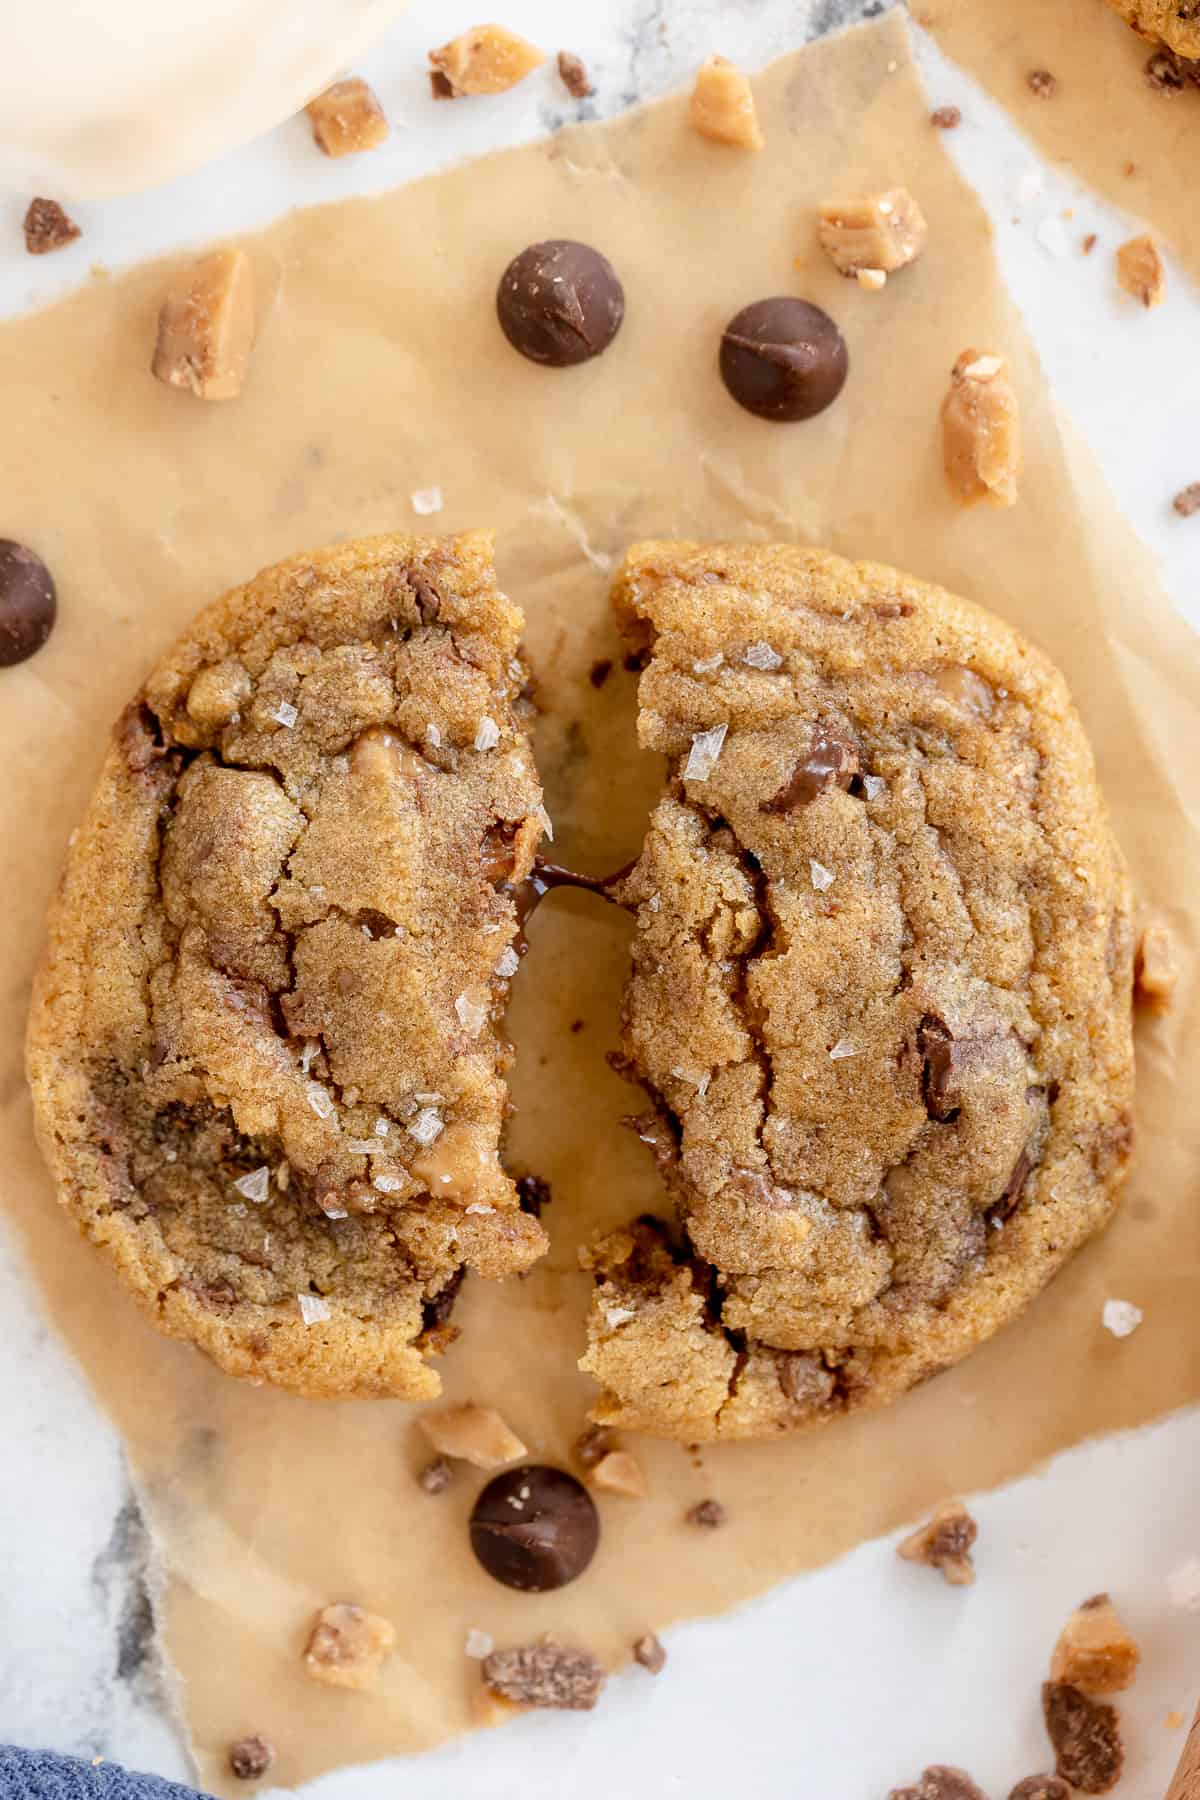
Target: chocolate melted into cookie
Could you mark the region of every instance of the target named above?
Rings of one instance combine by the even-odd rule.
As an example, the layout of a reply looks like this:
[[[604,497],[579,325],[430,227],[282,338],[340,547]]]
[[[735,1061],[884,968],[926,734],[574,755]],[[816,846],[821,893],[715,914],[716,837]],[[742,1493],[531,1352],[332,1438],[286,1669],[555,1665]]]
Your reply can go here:
[[[481,866],[480,843],[502,841],[504,880],[520,887],[543,831],[542,798],[529,747],[518,612],[496,588],[486,536],[450,540],[390,538],[351,544],[280,566],[208,610],[160,664],[120,724],[95,798],[74,844],[33,1011],[29,1061],[41,1139],[73,1213],[163,1328],[198,1343],[230,1371],[312,1394],[436,1394],[439,1382],[424,1360],[452,1339],[451,1309],[466,1266],[492,1278],[528,1268],[547,1241],[499,1160],[508,1052],[497,1030],[515,961],[516,902]]]
[[[997,620],[897,572],[793,548],[651,544],[631,552],[613,596],[627,638],[642,654],[640,737],[667,758],[668,779],[637,864],[614,895],[637,912],[632,974],[624,996],[622,1069],[649,1093],[654,1109],[637,1122],[678,1212],[678,1227],[622,1229],[587,1252],[596,1280],[586,1367],[604,1385],[597,1421],[691,1439],[767,1435],[890,1398],[959,1358],[1013,1315],[1111,1211],[1127,1158],[1131,1082],[1129,884],[1093,782],[1082,732],[1056,671]]]

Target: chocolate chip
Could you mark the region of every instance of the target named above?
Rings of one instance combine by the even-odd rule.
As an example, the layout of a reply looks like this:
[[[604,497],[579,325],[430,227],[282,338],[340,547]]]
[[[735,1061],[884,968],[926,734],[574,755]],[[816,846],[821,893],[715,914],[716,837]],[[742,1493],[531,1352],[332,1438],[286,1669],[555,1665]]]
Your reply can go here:
[[[23,224],[26,250],[29,254],[38,255],[49,253],[79,238],[82,233],[57,201],[37,196],[31,201],[25,214]]]
[[[717,1500],[707,1499],[690,1508],[685,1517],[686,1522],[695,1526],[706,1529],[716,1529],[726,1522],[727,1515],[725,1507]]]
[[[372,941],[394,937],[396,933],[396,922],[386,914],[375,909],[360,909],[355,916],[355,921],[358,925]]]
[[[273,1746],[259,1735],[250,1735],[232,1745],[228,1753],[230,1771],[236,1778],[244,1780],[256,1780],[265,1774],[273,1763],[275,1754]]]
[[[548,1639],[538,1644],[494,1651],[485,1658],[481,1666],[481,1675],[486,1686],[501,1697],[519,1705],[579,1710],[589,1710],[595,1705],[606,1679],[606,1673],[599,1661],[588,1653],[574,1650]]]
[[[964,1058],[963,1046],[957,1045],[947,1023],[935,1015],[925,1014],[918,1028],[917,1042],[922,1062],[921,1087],[928,1117],[936,1122],[951,1123],[959,1115],[960,1107],[955,1096]]]
[[[46,566],[33,551],[11,539],[0,538],[0,666],[13,666],[29,658],[45,643],[55,622],[57,604],[55,584]]]
[[[430,1331],[446,1324],[450,1317],[462,1286],[467,1271],[461,1266],[434,1296],[423,1303],[422,1316],[423,1330]]]
[[[1024,1778],[1015,1785],[1009,1796],[1009,1800],[1071,1800],[1068,1784],[1057,1776],[1041,1774]]]
[[[431,95],[436,100],[452,99],[457,97],[455,88],[443,71],[435,69],[429,72]]]
[[[543,1207],[551,1202],[552,1194],[550,1183],[542,1178],[531,1174],[525,1174],[515,1182],[521,1211],[540,1219]]]
[[[580,58],[572,52],[560,51],[557,56],[557,67],[560,78],[572,96],[576,98],[586,98],[594,93],[594,89],[588,77],[585,66]]]
[[[819,414],[837,398],[847,377],[848,355],[845,341],[833,320],[822,309],[792,296],[776,296],[752,303],[737,313],[723,332],[719,358],[720,374],[730,394],[740,405],[761,418],[776,421],[804,420]]]
[[[820,725],[815,728],[808,751],[796,765],[789,779],[777,793],[760,807],[761,812],[788,813],[808,805],[823,793],[835,787],[847,790],[860,767],[858,753],[852,742],[833,727]]]
[[[613,668],[612,659],[600,659],[593,663],[589,672],[589,679],[593,687],[597,689],[602,688]]]
[[[599,1540],[599,1520],[595,1506],[584,1485],[566,1471],[543,1465],[523,1465],[499,1474],[483,1488],[472,1512],[469,1525],[472,1548],[482,1567],[500,1583],[523,1592],[545,1592],[565,1586],[584,1572],[593,1558]]]
[[[1056,1753],[1056,1774],[1070,1786],[1090,1795],[1107,1792],[1119,1780],[1125,1759],[1117,1712],[1113,1706],[1090,1698],[1069,1684],[1048,1681],[1042,1687],[1043,1711],[1047,1732]]]
[[[988,1223],[994,1226],[1004,1223],[1015,1210],[1020,1201],[1027,1182],[1036,1165],[1038,1159],[1033,1143],[1025,1145],[1019,1155],[1002,1193],[986,1212]]]
[[[495,301],[501,329],[514,348],[532,361],[557,368],[585,362],[609,347],[624,317],[624,295],[621,283],[608,259],[590,247],[572,240],[549,240],[531,245],[511,261],[500,280]]]

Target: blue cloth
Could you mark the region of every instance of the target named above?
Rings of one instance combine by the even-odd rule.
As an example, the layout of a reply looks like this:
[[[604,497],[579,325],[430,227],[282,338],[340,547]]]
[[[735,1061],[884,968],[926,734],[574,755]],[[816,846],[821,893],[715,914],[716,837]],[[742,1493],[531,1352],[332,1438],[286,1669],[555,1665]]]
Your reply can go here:
[[[0,1800],[198,1800],[196,1791],[148,1774],[131,1772],[106,1761],[97,1763],[47,1752],[31,1752],[0,1744]]]

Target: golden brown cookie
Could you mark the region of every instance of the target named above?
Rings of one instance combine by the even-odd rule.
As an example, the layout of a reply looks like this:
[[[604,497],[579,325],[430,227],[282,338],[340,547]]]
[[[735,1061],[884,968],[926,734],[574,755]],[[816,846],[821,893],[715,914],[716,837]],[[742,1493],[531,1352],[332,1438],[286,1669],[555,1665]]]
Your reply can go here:
[[[1136,31],[1151,42],[1161,44],[1184,59],[1200,59],[1200,0],[1107,0]]]
[[[1112,1212],[1132,1143],[1131,936],[1127,874],[1096,785],[1092,755],[1060,674],[1009,627],[974,606],[897,571],[798,548],[649,543],[632,550],[616,580],[614,602],[630,648],[648,658],[640,684],[640,743],[667,757],[668,783],[622,897],[638,918],[623,1017],[626,1064],[652,1100],[639,1130],[658,1158],[678,1215],[669,1227],[641,1220],[588,1253],[596,1278],[585,1367],[603,1384],[596,1420],[688,1439],[766,1436],[890,1398],[959,1359],[1014,1316]]]
[[[163,1331],[193,1341],[229,1372],[313,1395],[435,1395],[440,1383],[424,1359],[452,1334],[445,1321],[465,1266],[494,1278],[527,1268],[546,1244],[498,1159],[508,1051],[495,1030],[516,963],[513,885],[527,875],[543,828],[542,796],[529,749],[519,612],[497,588],[486,533],[449,540],[386,536],[300,556],[267,571],[204,611],[157,666],[119,723],[53,907],[29,1032],[29,1068],[40,1140],[67,1208]]]

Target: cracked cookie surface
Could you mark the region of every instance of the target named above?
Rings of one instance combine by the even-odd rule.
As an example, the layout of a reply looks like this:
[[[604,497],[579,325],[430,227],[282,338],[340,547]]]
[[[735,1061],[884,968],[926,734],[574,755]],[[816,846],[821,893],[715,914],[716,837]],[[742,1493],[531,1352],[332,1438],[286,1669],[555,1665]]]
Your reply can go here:
[[[1200,0],[1109,0],[1109,4],[1141,35],[1152,42],[1161,44],[1183,58],[1200,60]]]
[[[678,1223],[640,1221],[585,1253],[596,1278],[585,1367],[603,1384],[596,1420],[690,1439],[770,1435],[888,1399],[957,1360],[1017,1313],[1111,1213],[1132,1145],[1131,934],[1127,876],[1098,792],[1090,749],[1059,673],[1000,619],[897,571],[797,548],[649,543],[632,550],[616,580],[613,603],[631,649],[641,657],[639,741],[667,758],[668,780],[637,863],[618,892],[638,920],[623,1013],[623,1061],[653,1100],[638,1129],[659,1159]]]
[[[395,535],[292,558],[203,611],[157,666],[119,724],[53,908],[30,1024],[29,1067],[39,1138],[68,1210],[162,1329],[196,1344],[230,1372],[312,1395],[435,1395],[440,1383],[425,1358],[448,1341],[447,1317],[465,1267],[494,1278],[525,1269],[546,1245],[498,1158],[509,1050],[496,1031],[517,957],[513,886],[527,876],[543,829],[542,797],[528,742],[520,613],[496,587],[487,533],[445,541]]]

